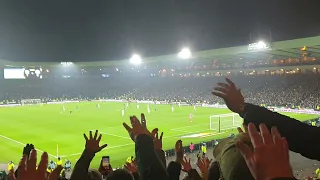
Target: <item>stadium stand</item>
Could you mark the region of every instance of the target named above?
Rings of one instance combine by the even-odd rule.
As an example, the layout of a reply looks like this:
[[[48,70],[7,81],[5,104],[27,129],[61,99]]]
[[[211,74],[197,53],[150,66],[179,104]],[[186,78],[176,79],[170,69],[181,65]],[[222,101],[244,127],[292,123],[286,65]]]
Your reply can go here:
[[[102,145],[102,132],[92,131],[84,135],[85,144],[80,157],[70,172],[71,163],[63,168],[60,161],[57,167],[54,162],[48,162],[49,156],[53,156],[30,145],[24,147],[20,165],[13,170],[11,163],[8,169],[11,179],[31,179],[44,180],[69,179],[73,180],[114,179],[196,179],[287,179],[304,178],[316,169],[314,161],[302,160],[297,154],[313,160],[320,160],[318,153],[319,128],[306,123],[272,111],[272,107],[280,107],[298,110],[303,109],[320,110],[319,87],[320,89],[319,52],[319,37],[313,37],[284,42],[278,42],[273,44],[274,51],[250,52],[247,46],[228,49],[213,50],[209,52],[198,52],[194,55],[200,60],[213,57],[218,61],[209,61],[209,67],[201,61],[195,61],[191,64],[182,64],[178,66],[163,64],[159,67],[153,64],[149,67],[131,68],[120,66],[101,67],[94,63],[89,67],[84,65],[72,68],[72,63],[62,63],[62,69],[48,65],[37,65],[42,74],[31,78],[16,80],[1,79],[0,94],[2,105],[15,104],[20,104],[24,105],[69,100],[79,100],[112,99],[129,101],[134,100],[163,101],[168,103],[175,102],[183,102],[189,105],[200,104],[221,105],[240,115],[244,120],[244,127],[228,137],[200,143],[194,145],[194,153],[189,153],[188,144],[179,140],[168,150],[163,149],[161,129],[148,129],[144,114],[139,117],[131,116],[129,125],[125,123],[123,125],[128,134],[125,138],[134,141],[129,145],[135,146],[135,159],[128,158],[123,167],[113,168],[107,157],[103,157],[98,169],[90,169],[90,164],[96,155],[108,145]],[[266,63],[257,61],[253,64],[250,60],[246,60],[240,65],[236,63],[240,59],[245,59],[252,55],[257,59],[268,59]],[[164,56],[149,59],[151,64],[160,59],[164,59],[168,63],[173,56]],[[290,58],[297,59],[291,53],[299,54],[298,62],[292,63]],[[36,152],[44,154],[40,158],[40,163],[36,167],[37,156]],[[306,53],[308,48],[299,49],[304,43],[309,43],[310,50]],[[229,64],[221,63],[224,59],[234,63]],[[287,64],[277,57],[286,57]],[[2,172],[0,177],[5,179],[6,174]],[[294,163],[290,164],[289,153]],[[225,83],[225,77],[231,78],[232,83],[228,78]],[[270,55],[277,56],[270,60]]]

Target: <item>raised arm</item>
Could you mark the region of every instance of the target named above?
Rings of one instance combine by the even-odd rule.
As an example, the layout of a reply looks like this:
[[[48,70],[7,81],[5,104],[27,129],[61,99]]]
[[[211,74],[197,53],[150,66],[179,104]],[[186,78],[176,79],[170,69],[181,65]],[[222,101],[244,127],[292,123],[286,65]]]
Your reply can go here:
[[[80,158],[77,162],[75,166],[72,174],[70,180],[86,180],[86,179],[88,175],[88,171],[90,164],[96,153],[101,151],[101,150],[107,146],[107,144],[105,144],[101,146],[99,146],[100,141],[102,137],[101,133],[98,137],[98,133],[97,129],[93,137],[92,132],[91,130],[89,134],[90,134],[89,139],[84,133],[84,137],[86,141],[85,148],[85,149]]]
[[[230,79],[226,79],[227,83],[219,83],[214,89],[215,91],[211,93],[217,96],[223,98],[226,104],[230,110],[238,114],[244,118],[244,123],[247,124],[251,122],[257,126],[262,123],[266,124],[269,129],[273,126],[277,127],[281,135],[287,139],[289,145],[289,149],[302,155],[308,158],[313,159],[320,160],[320,154],[316,152],[320,151],[320,144],[316,143],[320,141],[320,129],[317,127],[310,126],[295,119],[280,114],[275,112],[270,111],[265,108],[250,104],[244,102],[244,99],[240,91]]]
[[[132,128],[130,127],[125,123],[123,123],[123,124],[125,128],[128,132],[130,136],[135,143],[135,147],[136,157],[138,165],[138,168],[141,179],[152,179],[156,180],[159,179],[164,180],[168,179],[168,175],[166,171],[165,167],[156,152],[154,145],[153,139],[154,135],[153,135],[147,130],[145,125],[141,124],[139,120],[134,116],[130,118]],[[144,119],[144,115],[142,113],[142,119]]]

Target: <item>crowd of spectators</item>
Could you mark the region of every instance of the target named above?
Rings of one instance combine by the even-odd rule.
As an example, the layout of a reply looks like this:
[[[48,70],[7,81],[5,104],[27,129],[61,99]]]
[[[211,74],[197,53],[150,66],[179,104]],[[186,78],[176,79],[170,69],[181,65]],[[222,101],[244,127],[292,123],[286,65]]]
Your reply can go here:
[[[74,180],[100,180],[104,179],[111,180],[135,180],[139,179],[172,180],[181,178],[181,172],[185,172],[183,179],[200,180],[200,179],[217,180],[221,179],[230,180],[247,180],[254,179],[259,180],[284,179],[288,180],[295,179],[289,160],[289,150],[299,153],[304,156],[311,159],[320,160],[318,149],[320,149],[318,142],[320,135],[319,127],[311,126],[286,116],[268,110],[260,106],[255,105],[246,102],[242,94],[232,81],[228,79],[226,83],[219,83],[211,90],[213,95],[223,100],[231,111],[239,114],[244,120],[243,129],[238,128],[239,134],[231,136],[216,143],[212,153],[214,158],[213,160],[206,157],[205,153],[198,157],[196,169],[191,166],[189,158],[185,156],[182,140],[178,140],[175,145],[175,160],[167,164],[164,152],[162,148],[162,140],[163,134],[160,129],[156,128],[152,130],[148,129],[145,117],[142,113],[140,119],[135,116],[130,116],[130,125],[123,123],[124,128],[127,130],[129,136],[135,144],[135,158],[125,164],[124,167],[116,170],[112,168],[111,164],[107,163],[102,160],[99,169],[89,169],[91,160],[103,149],[107,148],[107,144],[100,145],[102,135],[97,131],[84,134],[85,143],[83,152],[80,158],[75,165],[72,173],[69,179]],[[32,145],[28,145],[24,148],[22,157],[18,167],[15,171],[11,167],[8,179],[13,180],[50,180],[67,179],[59,174],[63,168],[60,164],[54,169],[48,172],[48,155],[45,151],[41,157],[39,164],[37,166],[37,152]],[[299,88],[296,91],[300,92]],[[294,85],[292,87],[298,87]]]
[[[201,77],[168,77],[154,76],[152,77],[115,77],[103,79],[99,78],[93,79],[88,78],[82,79],[64,79],[34,80],[30,81],[24,80],[19,81],[15,80],[4,81],[0,87],[0,99],[10,101],[15,100],[39,98],[48,99],[73,98],[87,99],[104,98],[112,98],[123,99],[179,101],[190,103],[189,104],[202,102],[213,103],[224,103],[221,99],[210,95],[212,85],[223,80],[224,77],[211,76]],[[320,93],[318,90],[320,86],[320,74],[301,74],[273,75],[263,75],[247,76],[243,75],[231,77],[234,82],[240,86],[241,90],[245,97],[247,102],[258,104],[264,104],[272,106],[298,106],[306,108],[316,108],[320,103]]]

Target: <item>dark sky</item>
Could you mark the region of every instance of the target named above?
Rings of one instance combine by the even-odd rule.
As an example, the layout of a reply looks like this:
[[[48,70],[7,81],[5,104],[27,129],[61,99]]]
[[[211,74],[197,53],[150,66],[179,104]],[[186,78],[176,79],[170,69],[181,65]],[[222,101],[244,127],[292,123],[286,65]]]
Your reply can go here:
[[[268,40],[270,28],[273,41],[320,35],[320,0],[191,0],[83,0],[0,0],[0,58],[17,61],[86,61],[126,59],[135,51],[145,57],[176,53],[184,46],[190,47],[193,51],[248,44],[250,41],[250,31],[253,42],[261,37]]]

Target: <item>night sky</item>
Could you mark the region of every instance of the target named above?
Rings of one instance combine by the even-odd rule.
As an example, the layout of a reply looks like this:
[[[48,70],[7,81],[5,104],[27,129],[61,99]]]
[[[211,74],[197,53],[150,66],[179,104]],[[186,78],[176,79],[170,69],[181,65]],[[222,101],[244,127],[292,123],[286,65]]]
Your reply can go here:
[[[184,46],[190,47],[193,51],[219,48],[246,44],[250,42],[250,32],[252,42],[261,39],[270,40],[270,29],[272,41],[283,40],[320,35],[320,0],[191,0],[79,0],[75,1],[69,0],[0,0],[0,58],[15,61],[82,61],[115,60],[127,59],[134,51],[145,57],[176,53]]]

